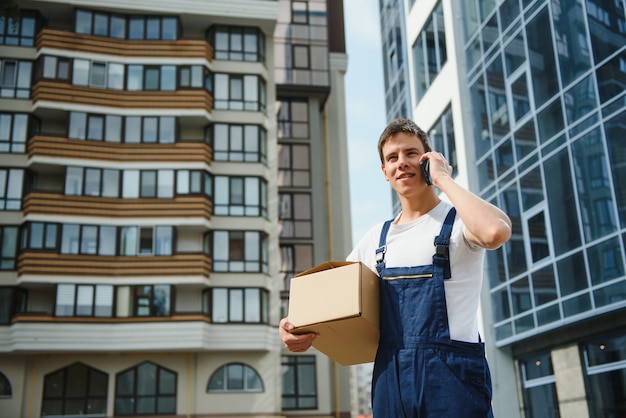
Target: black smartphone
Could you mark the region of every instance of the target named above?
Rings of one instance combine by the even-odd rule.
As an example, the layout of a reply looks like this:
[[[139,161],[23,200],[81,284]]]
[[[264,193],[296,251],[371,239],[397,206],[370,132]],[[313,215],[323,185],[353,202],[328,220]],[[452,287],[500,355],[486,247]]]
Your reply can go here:
[[[424,178],[428,186],[432,185],[432,181],[429,170],[429,167],[430,163],[428,158],[420,163],[421,168]]]

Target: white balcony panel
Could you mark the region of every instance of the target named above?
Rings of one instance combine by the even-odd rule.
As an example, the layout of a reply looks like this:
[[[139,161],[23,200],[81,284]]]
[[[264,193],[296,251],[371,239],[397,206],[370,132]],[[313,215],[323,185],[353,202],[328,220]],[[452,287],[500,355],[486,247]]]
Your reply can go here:
[[[275,328],[267,325],[209,324],[199,321],[173,322],[104,324],[98,323],[20,323],[0,328],[0,352],[27,352],[31,353],[42,352],[88,352],[185,351],[222,351],[226,350],[249,351],[278,351],[278,334]]]

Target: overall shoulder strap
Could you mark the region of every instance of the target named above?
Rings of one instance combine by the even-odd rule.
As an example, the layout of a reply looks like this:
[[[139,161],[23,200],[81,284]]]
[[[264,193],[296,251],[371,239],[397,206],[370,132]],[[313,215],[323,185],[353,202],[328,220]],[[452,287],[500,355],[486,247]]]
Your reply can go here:
[[[449,211],[445,219],[439,235],[434,238],[435,252],[433,256],[433,266],[443,269],[443,278],[448,280],[451,276],[451,273],[449,255],[449,247],[451,234],[456,214],[456,210],[453,206]]]
[[[386,239],[390,226],[394,219],[390,219],[384,223],[381,232],[379,240],[379,247],[375,251],[375,257],[377,265],[384,264],[384,255],[386,251]]]

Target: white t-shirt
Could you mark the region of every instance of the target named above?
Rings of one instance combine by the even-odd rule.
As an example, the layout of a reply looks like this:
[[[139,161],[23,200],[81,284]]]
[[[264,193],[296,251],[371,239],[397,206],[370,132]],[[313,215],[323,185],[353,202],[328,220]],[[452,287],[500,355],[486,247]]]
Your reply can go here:
[[[457,213],[452,231],[449,250],[451,267],[451,278],[444,282],[445,293],[451,339],[470,342],[478,342],[478,320],[477,316],[483,275],[484,249],[465,240],[464,235],[465,227]],[[441,201],[435,208],[415,221],[399,225],[392,222],[387,237],[385,259],[386,267],[405,267],[432,264],[432,257],[435,251],[434,237],[439,235],[442,225],[451,206],[448,202]],[[348,261],[361,261],[376,273],[375,251],[379,246],[379,241],[383,223],[380,223],[369,230],[347,257]]]

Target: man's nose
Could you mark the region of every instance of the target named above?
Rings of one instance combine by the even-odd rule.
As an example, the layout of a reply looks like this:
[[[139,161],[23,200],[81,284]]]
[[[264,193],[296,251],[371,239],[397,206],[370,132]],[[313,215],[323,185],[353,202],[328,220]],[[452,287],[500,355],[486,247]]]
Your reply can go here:
[[[398,166],[403,167],[408,165],[408,161],[405,155],[400,154],[398,157]]]

